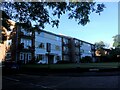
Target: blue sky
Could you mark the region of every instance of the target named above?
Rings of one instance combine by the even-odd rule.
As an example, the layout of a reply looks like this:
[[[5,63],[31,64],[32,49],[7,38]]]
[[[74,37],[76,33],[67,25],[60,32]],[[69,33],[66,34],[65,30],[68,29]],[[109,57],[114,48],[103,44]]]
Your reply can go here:
[[[91,13],[90,18],[91,21],[86,25],[84,26],[76,24],[78,23],[73,19],[74,20],[69,20],[67,14],[61,16],[60,23],[58,28],[54,27],[53,29],[50,25],[46,25],[45,30],[48,31],[52,32],[56,34],[63,34],[65,35],[74,37],[88,42],[93,43],[101,41],[103,41],[110,44],[111,43],[113,42],[113,38],[112,37],[117,34],[118,34],[118,3],[116,2],[103,2],[106,6],[105,10],[100,14],[102,15],[99,15],[95,13]]]

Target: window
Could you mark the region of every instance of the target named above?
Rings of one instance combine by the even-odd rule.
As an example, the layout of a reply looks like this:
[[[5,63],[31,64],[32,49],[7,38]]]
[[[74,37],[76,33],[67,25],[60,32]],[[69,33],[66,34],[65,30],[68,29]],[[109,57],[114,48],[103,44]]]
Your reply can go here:
[[[68,47],[63,47],[63,51],[68,52],[69,51]]]
[[[44,59],[44,55],[40,54],[37,54],[36,59],[39,60],[43,60]]]
[[[81,45],[83,45],[83,41],[81,41]]]
[[[45,48],[44,43],[40,43],[39,48]]]
[[[11,58],[11,53],[7,53],[6,57],[7,59]]]
[[[63,37],[63,42],[64,44],[68,44],[68,39],[64,38]]]
[[[35,41],[35,47],[38,48],[39,48],[39,42]]]
[[[60,56],[56,56],[56,60],[60,61],[58,60],[60,60]]]
[[[24,54],[22,53],[20,53],[20,60],[23,60],[24,58]]]
[[[28,54],[28,60],[31,60],[31,54]]]
[[[21,34],[24,35],[31,36],[32,34],[33,33],[29,30],[25,30],[24,28],[21,28]]]
[[[84,53],[84,50],[82,49],[79,51],[82,53]]]
[[[56,45],[55,48],[55,50],[60,50],[60,46]]]
[[[51,43],[45,43],[47,44],[46,47],[47,45],[46,49],[47,47],[47,52],[50,52],[51,50]]]
[[[31,48],[32,42],[32,41],[28,39],[23,39],[22,37],[21,42],[22,43],[24,43],[24,48],[27,48],[27,50],[29,45]]]
[[[59,41],[62,39],[60,37],[56,37],[56,40]]]

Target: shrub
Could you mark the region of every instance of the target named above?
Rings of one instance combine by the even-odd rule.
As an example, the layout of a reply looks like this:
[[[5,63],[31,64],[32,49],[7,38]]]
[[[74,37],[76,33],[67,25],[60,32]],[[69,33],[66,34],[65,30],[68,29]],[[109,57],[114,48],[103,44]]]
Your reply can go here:
[[[88,63],[92,62],[92,57],[88,56],[83,57],[80,61],[82,62],[80,63]]]
[[[57,64],[68,64],[73,63],[71,61],[67,61],[61,60],[63,61],[57,61],[56,65]]]

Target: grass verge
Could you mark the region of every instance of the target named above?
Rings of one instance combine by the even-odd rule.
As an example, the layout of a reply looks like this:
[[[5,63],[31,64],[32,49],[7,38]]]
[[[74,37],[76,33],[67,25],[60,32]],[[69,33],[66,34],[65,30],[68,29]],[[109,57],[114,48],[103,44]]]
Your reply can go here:
[[[109,63],[87,63],[73,64],[48,64],[50,65],[46,64],[45,65],[39,64],[32,64],[22,65],[23,68],[33,68],[36,69],[34,68],[39,69],[48,69],[46,68],[53,69],[66,69],[79,68],[93,68],[104,69],[108,69],[119,68],[120,67],[120,63],[116,62],[111,62]]]

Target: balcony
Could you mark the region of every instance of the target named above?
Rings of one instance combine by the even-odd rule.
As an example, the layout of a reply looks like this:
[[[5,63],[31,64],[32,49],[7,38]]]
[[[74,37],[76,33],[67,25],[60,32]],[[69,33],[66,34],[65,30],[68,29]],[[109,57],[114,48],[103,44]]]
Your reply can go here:
[[[64,56],[65,55],[68,55],[69,53],[69,51],[63,51]]]
[[[32,33],[23,34],[25,33],[23,32],[21,30],[19,35],[24,38],[32,39]]]
[[[68,46],[70,44],[68,43],[63,42],[63,46]]]
[[[80,55],[80,52],[75,52],[75,55]]]
[[[32,51],[34,49],[30,46],[25,47],[24,44],[25,43],[20,43],[22,44],[18,44],[18,50],[21,51]]]
[[[76,42],[75,45],[76,47],[80,47],[80,42]]]

